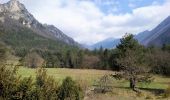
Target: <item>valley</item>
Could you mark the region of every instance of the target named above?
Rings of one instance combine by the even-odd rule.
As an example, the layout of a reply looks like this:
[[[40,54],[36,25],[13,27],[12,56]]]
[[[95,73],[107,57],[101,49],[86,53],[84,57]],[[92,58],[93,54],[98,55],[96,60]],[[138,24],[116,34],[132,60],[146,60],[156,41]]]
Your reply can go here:
[[[167,0],[154,2],[154,0],[146,1],[141,0],[137,2],[133,0],[122,1],[118,0],[73,0],[71,3],[70,0],[45,1],[33,0],[0,0],[0,100],[170,100],[170,16],[169,12],[170,2]],[[113,9],[113,5],[118,8]]]
[[[135,93],[128,88],[129,84],[128,81],[124,80],[116,80],[114,79],[112,80],[113,86],[114,87],[112,93],[100,94],[93,94],[92,92],[89,94],[87,93],[84,100],[88,100],[93,98],[93,100],[105,100],[107,97],[107,100],[119,99],[120,100],[128,100],[134,98],[135,98],[138,100],[142,100],[147,98],[158,99],[161,97],[161,90],[163,93],[164,89],[168,88],[170,82],[170,78],[162,76],[154,75],[154,81],[150,84],[142,84],[142,83],[137,85],[138,88],[143,88],[141,89],[142,93],[140,97],[140,94]],[[103,76],[106,75],[110,75],[116,73],[113,71],[98,70],[86,69],[75,69],[57,68],[47,68],[47,73],[48,75],[53,77],[57,83],[61,84],[62,80],[68,76],[72,77],[75,81],[81,84],[83,88],[86,92],[93,91],[94,91],[94,86],[99,79]],[[23,67],[20,67],[18,71],[18,74],[22,76],[23,78],[32,76],[34,79],[36,75],[36,69],[32,69]],[[159,93],[160,91],[160,94],[156,94]],[[165,100],[167,100],[166,97]],[[123,98],[122,96],[123,94]]]

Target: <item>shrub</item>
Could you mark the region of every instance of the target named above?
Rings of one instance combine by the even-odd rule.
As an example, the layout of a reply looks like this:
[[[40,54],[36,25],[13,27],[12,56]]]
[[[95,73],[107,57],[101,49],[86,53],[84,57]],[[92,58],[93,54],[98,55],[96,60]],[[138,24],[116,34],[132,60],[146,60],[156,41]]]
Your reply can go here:
[[[17,69],[16,67],[12,69],[12,68],[10,69],[5,66],[0,66],[0,96],[2,96],[4,98],[9,98],[7,99],[11,98],[12,98],[12,97],[17,89],[17,88],[19,81],[19,77],[17,77],[16,73]]]
[[[23,79],[17,75],[17,69],[15,66],[13,69],[6,67],[4,67],[0,66],[0,99],[19,100],[64,100],[68,99],[71,100],[82,100],[83,98],[83,92],[79,85],[74,82],[70,77],[67,77],[63,82],[59,89],[58,86],[53,78],[49,76],[47,76],[46,70],[42,68],[38,68],[37,70],[37,74],[36,79],[34,84],[32,77],[24,78]]]
[[[147,95],[145,99],[153,100],[154,98],[150,95],[148,95],[148,97]]]
[[[18,88],[22,95],[22,99],[27,99],[32,97],[30,96],[33,90],[33,84],[34,86],[32,77],[28,77],[30,78],[24,78],[23,81],[22,79]]]
[[[63,82],[59,89],[58,98],[60,100],[82,100],[83,98],[83,94],[82,90],[79,85],[74,82],[71,77],[66,77],[63,81]]]
[[[31,96],[33,89],[33,79],[30,77],[26,78],[20,80],[18,85],[16,91],[13,92],[12,100],[13,99],[18,99],[23,100],[27,100],[33,98]]]
[[[17,75],[17,69],[19,68],[15,67],[10,67],[10,68],[7,66],[0,66],[0,97],[6,99],[13,99],[11,100],[21,99],[21,100],[30,98],[30,94],[32,93],[33,83],[32,79],[31,77],[27,78],[21,79],[21,77]]]
[[[35,97],[31,97],[39,100],[56,100],[57,98],[57,92],[58,88],[56,83],[54,79],[52,77],[48,76],[47,75],[46,70],[42,68],[38,68],[37,70],[36,83],[36,88],[33,95]]]
[[[7,49],[4,45],[0,43],[0,66],[4,65],[6,61],[7,55]]]
[[[111,92],[113,88],[113,81],[111,77],[107,75],[105,75],[98,80],[100,81],[97,81],[97,84],[95,84],[94,92],[101,93]]]
[[[170,97],[170,86],[165,90],[164,97],[166,98]]]

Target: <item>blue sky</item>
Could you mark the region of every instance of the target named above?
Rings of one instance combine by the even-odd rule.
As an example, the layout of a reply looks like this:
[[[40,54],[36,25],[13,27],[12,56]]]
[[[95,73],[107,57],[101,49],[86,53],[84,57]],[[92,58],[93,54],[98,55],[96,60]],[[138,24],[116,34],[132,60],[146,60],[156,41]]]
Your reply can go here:
[[[164,0],[90,0],[93,2],[105,13],[107,14],[109,13],[120,14],[127,13],[131,13],[134,8],[137,8],[147,6],[154,4],[162,4],[166,1]]]
[[[18,0],[21,2],[25,5],[29,12],[31,12],[36,19],[42,23],[52,24],[59,28],[61,30],[66,34],[71,37],[75,40],[83,44],[85,44],[90,45],[108,38],[118,38],[122,37],[125,33],[129,33],[136,34],[142,31],[146,30],[150,30],[152,29],[167,17],[170,15],[170,0]],[[0,0],[0,4],[8,1],[10,0]]]

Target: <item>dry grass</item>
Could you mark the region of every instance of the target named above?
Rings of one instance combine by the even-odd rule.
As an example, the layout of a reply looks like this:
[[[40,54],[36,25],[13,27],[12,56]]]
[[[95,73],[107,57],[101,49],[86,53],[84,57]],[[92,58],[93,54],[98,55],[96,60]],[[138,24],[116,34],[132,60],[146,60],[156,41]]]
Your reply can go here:
[[[161,100],[168,100],[166,97],[165,99],[161,98],[159,99],[159,95],[161,94],[157,94],[154,92],[158,91],[158,93],[161,89],[161,91],[165,89],[169,86],[170,82],[170,78],[166,77],[158,76],[159,75],[154,75],[154,79],[155,79],[152,83],[147,85],[145,84],[138,84],[138,87],[143,88],[141,91],[141,94],[136,93],[129,89],[129,85],[128,81],[124,80],[120,80],[120,81],[113,79],[114,88],[112,93],[104,94],[96,94],[92,91],[90,90],[93,90],[92,84],[93,86],[94,82],[104,75],[107,74],[114,74],[114,72],[112,71],[102,70],[84,69],[76,69],[58,68],[47,68],[47,74],[55,78],[57,82],[58,81],[61,82],[65,77],[69,76],[71,77],[79,83],[80,83],[81,87],[86,91],[85,100],[147,100],[145,99],[153,100],[157,99]],[[36,69],[32,69],[23,67],[22,66],[19,70],[18,74],[22,75],[23,77],[27,77],[32,76],[34,79],[36,74]]]
[[[94,81],[106,74],[112,74],[115,72],[111,71],[102,70],[86,69],[75,69],[59,68],[46,68],[47,72],[47,74],[53,77],[58,81],[60,81],[64,79],[65,77],[69,76],[73,78],[75,80],[82,82],[86,82],[88,84],[93,84]],[[32,76],[34,78],[36,73],[36,69],[33,69],[21,67],[20,69],[19,67],[19,72],[18,74],[23,76],[21,77],[27,77]]]

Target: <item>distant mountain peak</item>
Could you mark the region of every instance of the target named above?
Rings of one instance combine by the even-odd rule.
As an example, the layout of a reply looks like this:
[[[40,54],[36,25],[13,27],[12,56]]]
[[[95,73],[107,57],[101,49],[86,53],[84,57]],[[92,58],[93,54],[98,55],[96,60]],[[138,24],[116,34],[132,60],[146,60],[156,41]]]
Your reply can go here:
[[[19,12],[23,10],[26,10],[25,6],[17,0],[10,0],[10,1],[4,4],[2,4],[4,9],[3,10],[10,12]]]
[[[61,31],[59,29],[52,25],[45,25],[41,24],[38,20],[36,20],[32,14],[28,11],[24,5],[17,0],[10,0],[9,2],[2,4],[0,4],[0,22],[6,23],[6,20],[4,19],[11,19],[16,21],[26,27],[32,30],[39,35],[40,35],[47,38],[55,40],[59,40],[66,43],[70,45],[77,45],[75,46],[80,45],[71,38],[66,35]]]
[[[169,38],[168,40],[169,36],[170,32],[169,34],[170,30],[169,32],[170,28],[170,16],[169,16],[165,19],[157,26],[152,30],[150,31],[148,37],[146,37],[142,43],[143,45],[147,46],[152,45],[156,46],[160,46],[164,43],[168,44],[167,43],[169,42]]]
[[[153,46],[160,47],[164,44],[170,44],[170,16],[169,16],[165,19],[157,26],[152,30],[151,31],[147,30],[146,30],[135,35],[135,39],[137,39],[139,43],[140,43],[145,46]],[[112,48],[116,47],[116,45],[120,43],[120,39],[110,40],[111,39],[106,39],[106,40],[99,42],[94,45],[93,44],[90,48],[89,46],[90,50],[92,47],[92,49],[96,48],[100,48],[101,46],[105,48]]]
[[[10,0],[9,2],[2,4],[0,4],[0,17],[7,17],[12,19],[17,20],[24,25],[28,27],[31,27],[31,25],[35,19],[32,14],[30,14],[27,10],[24,5],[17,0]]]
[[[17,3],[17,5],[20,4],[22,4],[17,0],[11,0],[6,3],[8,3],[12,5],[16,5]]]

